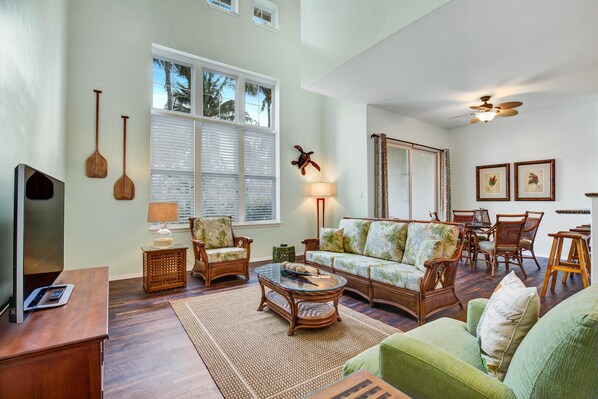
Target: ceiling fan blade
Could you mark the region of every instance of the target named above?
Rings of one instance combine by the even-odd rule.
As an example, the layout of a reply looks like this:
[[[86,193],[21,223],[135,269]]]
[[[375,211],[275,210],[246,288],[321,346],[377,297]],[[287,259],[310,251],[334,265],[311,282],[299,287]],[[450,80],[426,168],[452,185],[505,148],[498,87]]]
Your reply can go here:
[[[473,124],[474,124],[480,121],[477,117],[476,115],[475,117],[471,119],[470,123]]]
[[[469,113],[469,114],[465,114],[457,116],[451,117],[448,119],[454,119],[466,116],[473,115],[475,114]]]
[[[507,117],[514,116],[518,114],[518,111],[513,109],[499,109],[501,110],[497,110],[496,116],[503,117]]]
[[[470,106],[471,109],[476,110],[478,110],[482,107],[478,106]]]
[[[507,102],[497,105],[497,108],[503,109],[502,110],[515,108],[520,106],[524,103],[518,101],[514,101],[512,102]]]

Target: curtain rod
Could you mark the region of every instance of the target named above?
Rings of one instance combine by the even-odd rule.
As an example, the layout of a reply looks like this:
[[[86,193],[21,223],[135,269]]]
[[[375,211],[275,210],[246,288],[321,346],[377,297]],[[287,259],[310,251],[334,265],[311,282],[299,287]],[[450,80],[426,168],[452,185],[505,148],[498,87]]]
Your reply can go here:
[[[405,144],[410,144],[408,145],[426,148],[438,151],[444,152],[445,150],[429,146],[419,144],[407,141],[391,138],[387,137],[387,141],[388,140]],[[369,137],[372,138],[379,137],[379,135],[377,134],[373,134]]]

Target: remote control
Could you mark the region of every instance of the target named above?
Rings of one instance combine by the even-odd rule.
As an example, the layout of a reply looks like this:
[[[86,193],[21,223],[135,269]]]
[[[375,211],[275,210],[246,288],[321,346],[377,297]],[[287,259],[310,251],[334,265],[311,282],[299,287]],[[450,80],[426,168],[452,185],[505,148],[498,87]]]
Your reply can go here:
[[[48,298],[48,301],[55,301],[59,300],[63,293],[64,293],[64,289],[59,289],[53,291]]]

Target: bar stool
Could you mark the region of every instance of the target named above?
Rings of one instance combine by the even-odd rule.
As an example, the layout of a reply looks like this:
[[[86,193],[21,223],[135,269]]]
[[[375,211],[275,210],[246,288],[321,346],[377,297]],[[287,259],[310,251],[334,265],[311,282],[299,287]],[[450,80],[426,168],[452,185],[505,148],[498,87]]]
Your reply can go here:
[[[553,241],[541,293],[541,297],[545,297],[546,292],[550,278],[552,277],[551,290],[555,289],[557,275],[559,270],[565,272],[565,282],[567,273],[581,274],[584,288],[588,287],[589,283],[589,279],[588,275],[591,267],[587,242],[581,234],[570,232],[561,231],[555,234],[549,234],[550,237],[553,237]],[[562,261],[561,258],[563,244],[566,239],[571,239],[571,247],[575,249],[570,250],[567,261]],[[576,251],[578,261],[574,263],[572,255]]]

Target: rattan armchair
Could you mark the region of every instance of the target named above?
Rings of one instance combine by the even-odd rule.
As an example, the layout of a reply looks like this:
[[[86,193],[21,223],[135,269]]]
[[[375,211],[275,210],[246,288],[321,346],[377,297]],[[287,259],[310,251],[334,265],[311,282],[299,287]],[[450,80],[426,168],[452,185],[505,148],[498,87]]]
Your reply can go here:
[[[522,233],[521,242],[521,246],[520,250],[522,259],[533,259],[539,271],[541,268],[537,259],[534,252],[534,244],[537,233],[539,226],[544,214],[544,212],[527,211],[526,213],[527,217],[524,229]],[[528,251],[532,254],[529,256],[523,256],[523,251]]]
[[[206,287],[210,287],[212,280],[217,278],[229,275],[243,275],[248,282],[249,278],[249,263],[252,239],[248,237],[244,237],[236,236],[232,230],[232,220],[229,216],[220,218],[189,218],[191,233],[191,238],[195,260],[194,266],[192,272],[192,276],[199,276],[204,279]],[[209,232],[202,231],[210,223],[221,223],[221,231],[216,240],[211,239]]]
[[[485,232],[490,236],[493,236],[493,240],[487,241],[479,241],[475,235],[476,244],[478,248],[474,262],[477,262],[477,253],[482,253],[485,257],[485,261],[488,267],[492,268],[492,276],[495,276],[496,270],[498,263],[504,263],[508,272],[511,259],[519,266],[524,277],[528,278],[524,269],[521,254],[521,239],[525,224],[526,224],[527,214],[505,214],[503,215],[497,215],[497,222],[491,229]],[[503,257],[505,261],[499,262],[498,257]]]

